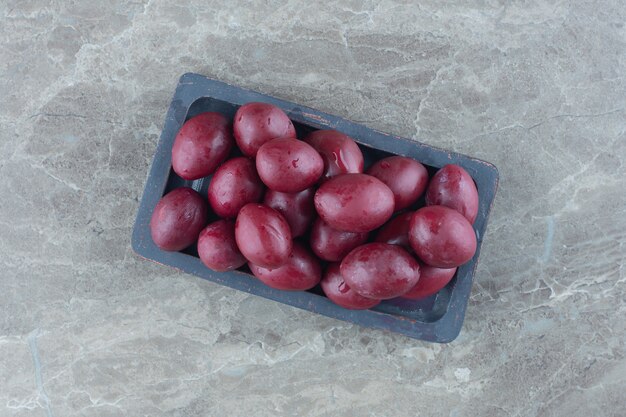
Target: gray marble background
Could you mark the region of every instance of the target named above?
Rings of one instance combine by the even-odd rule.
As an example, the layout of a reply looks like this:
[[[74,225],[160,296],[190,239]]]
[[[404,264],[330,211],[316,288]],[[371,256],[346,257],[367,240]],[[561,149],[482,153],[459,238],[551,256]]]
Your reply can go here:
[[[357,1],[197,1],[181,6],[169,1],[0,1],[0,416],[429,416],[626,416],[626,274],[626,12],[623,1]],[[435,345],[314,315],[226,288],[138,259],[130,250],[131,226],[177,77],[190,70],[350,118],[376,128],[491,161],[500,168],[501,183],[462,334],[450,345]]]

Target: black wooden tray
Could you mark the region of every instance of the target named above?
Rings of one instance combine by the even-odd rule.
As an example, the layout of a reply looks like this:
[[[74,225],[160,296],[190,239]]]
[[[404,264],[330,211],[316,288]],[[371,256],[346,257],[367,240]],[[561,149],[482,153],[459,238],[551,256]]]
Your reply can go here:
[[[410,337],[435,342],[449,342],[456,338],[462,326],[487,222],[498,184],[498,173],[495,166],[483,161],[368,128],[345,119],[259,93],[233,86],[189,72],[181,77],[166,117],[165,123],[149,174],[133,230],[132,247],[138,255],[161,264],[167,265],[223,285],[323,315],[365,326],[401,333]],[[288,292],[271,289],[246,272],[216,273],[203,266],[193,247],[182,252],[165,252],[156,247],[150,236],[149,224],[153,209],[160,198],[169,190],[182,186],[190,186],[205,196],[210,177],[194,181],[184,181],[171,170],[171,149],[177,132],[187,119],[205,111],[221,112],[232,119],[239,106],[251,101],[271,103],[283,109],[293,121],[299,137],[314,129],[336,129],[354,138],[359,144],[364,154],[366,165],[372,161],[393,154],[411,157],[426,165],[431,174],[444,165],[454,163],[466,169],[476,182],[480,200],[479,211],[474,226],[477,237],[477,250],[473,259],[458,269],[456,277],[436,295],[419,301],[397,299],[385,301],[371,310],[353,311],[339,307],[326,298],[318,288],[305,292]]]

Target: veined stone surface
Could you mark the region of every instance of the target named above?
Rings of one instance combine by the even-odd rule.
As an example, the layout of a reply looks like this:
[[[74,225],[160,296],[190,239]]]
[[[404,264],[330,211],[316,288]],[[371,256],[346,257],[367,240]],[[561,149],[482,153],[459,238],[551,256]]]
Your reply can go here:
[[[0,416],[512,416],[626,416],[626,276],[626,9],[623,2],[481,1],[225,1],[69,1],[2,0],[0,8]],[[322,317],[229,289],[138,259],[130,249],[131,229],[168,104],[180,74],[192,71],[346,117],[371,127],[491,161],[500,169],[501,180],[462,333],[454,343],[439,346]]]

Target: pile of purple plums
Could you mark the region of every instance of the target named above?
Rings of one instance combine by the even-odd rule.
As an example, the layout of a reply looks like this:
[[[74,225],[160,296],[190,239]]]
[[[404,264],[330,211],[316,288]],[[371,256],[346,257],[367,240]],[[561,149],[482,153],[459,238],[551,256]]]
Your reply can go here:
[[[476,236],[472,226],[478,211],[478,195],[474,180],[458,165],[446,165],[430,178],[427,169],[413,158],[393,156],[377,160],[364,172],[363,154],[355,141],[343,133],[332,130],[317,130],[298,140],[293,123],[281,109],[270,104],[253,102],[240,106],[232,122],[220,113],[206,112],[188,119],[177,134],[172,150],[172,168],[177,175],[188,181],[211,176],[207,200],[190,187],[180,187],[166,194],[156,205],[150,223],[152,239],[161,250],[180,251],[194,244],[203,263],[213,271],[229,271],[248,266],[254,276],[270,287],[282,290],[308,290],[319,284],[328,298],[345,309],[366,309],[375,306],[382,300],[398,297],[417,299],[435,294],[453,278],[457,268],[473,258],[476,248]]]

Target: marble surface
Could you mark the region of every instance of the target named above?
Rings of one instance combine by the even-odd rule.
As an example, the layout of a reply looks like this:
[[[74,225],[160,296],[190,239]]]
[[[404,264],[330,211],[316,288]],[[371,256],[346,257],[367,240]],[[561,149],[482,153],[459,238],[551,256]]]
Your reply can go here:
[[[626,276],[626,9],[620,0],[598,2],[345,0],[341,2],[197,0],[183,5],[168,1],[2,0],[0,8],[0,416],[429,416],[626,416]],[[488,160],[499,166],[501,181],[462,334],[453,344],[435,345],[314,315],[200,280],[137,258],[130,249],[131,227],[171,95],[180,75],[190,70],[347,117],[372,127]]]

